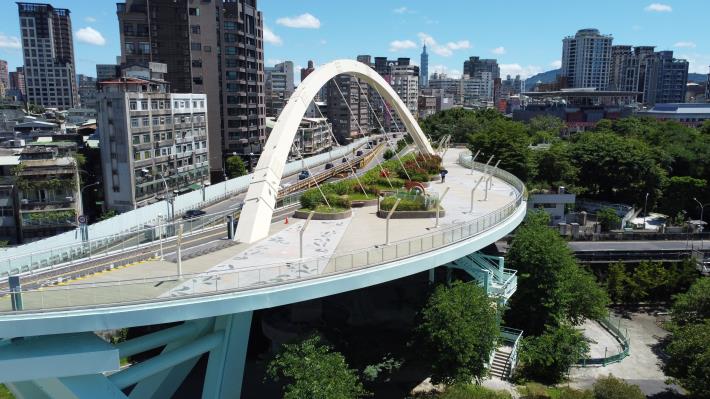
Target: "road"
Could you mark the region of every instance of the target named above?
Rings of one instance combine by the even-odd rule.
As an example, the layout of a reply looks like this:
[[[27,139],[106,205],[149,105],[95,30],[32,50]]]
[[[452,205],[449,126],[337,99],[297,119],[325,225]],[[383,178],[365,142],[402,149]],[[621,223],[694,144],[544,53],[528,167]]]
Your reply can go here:
[[[579,241],[569,242],[570,248],[575,252],[607,252],[611,251],[626,252],[655,251],[682,251],[694,249],[699,249],[703,246],[706,250],[710,249],[710,242],[702,242],[699,240],[692,241],[684,240],[679,240],[667,241],[656,240],[652,241]]]

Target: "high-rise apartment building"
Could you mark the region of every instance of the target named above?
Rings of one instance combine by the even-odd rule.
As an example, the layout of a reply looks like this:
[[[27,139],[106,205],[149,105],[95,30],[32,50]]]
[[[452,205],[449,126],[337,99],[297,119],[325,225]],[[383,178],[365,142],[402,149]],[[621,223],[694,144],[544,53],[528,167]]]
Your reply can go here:
[[[6,89],[10,89],[11,85],[10,84],[8,65],[7,61],[3,60],[0,60],[0,81]]]
[[[474,78],[478,76],[483,72],[489,72],[494,80],[495,79],[500,78],[500,69],[496,59],[482,59],[476,56],[470,56],[468,61],[464,61],[463,68],[463,74],[468,76]]]
[[[120,65],[114,64],[96,64],[97,81],[100,82],[106,80],[112,80],[120,77]]]
[[[417,116],[418,112],[419,77],[420,73],[419,67],[407,63],[403,65],[399,64],[390,66],[389,83],[405,104],[413,116]],[[396,122],[402,130],[404,126],[398,118]],[[395,113],[392,113],[393,118],[397,118]]]
[[[367,104],[368,85],[358,80],[359,79],[347,74],[342,74],[337,76],[329,81],[326,88],[327,96],[327,117],[331,121],[333,133],[340,144],[348,143],[353,139],[369,133],[371,128],[369,108]]]
[[[151,63],[149,68],[132,68],[121,78],[101,82],[102,88],[98,98],[99,108],[98,120],[101,148],[101,160],[103,167],[105,198],[107,207],[121,211],[131,210],[181,192],[199,188],[209,180],[207,98],[205,94],[182,93],[170,93],[168,82],[162,80],[165,64]]]
[[[294,90],[294,77],[293,62],[289,61],[276,64],[274,67],[269,67],[265,68],[265,89],[266,116],[277,117],[285,106]]]
[[[148,61],[165,63],[168,67],[167,81],[171,84],[171,91],[189,93],[204,93],[212,106],[208,109],[210,145],[210,170],[213,179],[221,179],[223,175],[223,160],[226,154],[236,154],[244,156],[260,153],[266,137],[265,120],[262,15],[257,9],[256,0],[129,0],[117,4],[117,12],[121,31],[122,63],[129,65],[134,63],[144,65]]]
[[[420,71],[419,82],[421,87],[428,87],[428,81],[429,77],[428,72],[428,54],[426,50],[426,46],[424,43],[422,52],[420,56]]]
[[[78,104],[71,19],[69,9],[55,8],[49,4],[17,2],[18,7],[22,41],[27,102],[47,107],[65,109],[71,108]]]
[[[459,92],[461,96],[460,103],[464,105],[477,105],[483,102],[492,102],[494,98],[494,81],[491,72],[480,72],[474,77],[472,77],[465,75],[459,80],[460,86]]]
[[[655,53],[653,57],[649,59],[646,68],[644,84],[644,103],[648,105],[654,105],[658,103],[680,103],[685,102],[685,98],[687,87],[689,64],[687,60],[679,59],[674,59],[672,51],[661,51]]]
[[[613,37],[609,35],[603,35],[596,29],[582,29],[577,32],[574,37],[567,37],[563,39],[562,65],[560,74],[566,79],[568,88],[595,88],[599,90],[606,90],[609,86],[612,57],[612,45]]]
[[[612,54],[610,70],[610,77],[608,89],[616,91],[636,91],[638,87],[639,75],[639,57],[637,57],[630,45],[614,45],[612,48]]]
[[[686,60],[674,59],[672,51],[665,51],[655,52],[653,46],[641,46],[633,48],[628,45],[618,45],[612,47],[612,59],[609,89],[623,91],[636,91],[640,93],[637,100],[647,105],[653,105],[657,103],[673,103],[684,102],[687,86],[688,68],[689,64]]]

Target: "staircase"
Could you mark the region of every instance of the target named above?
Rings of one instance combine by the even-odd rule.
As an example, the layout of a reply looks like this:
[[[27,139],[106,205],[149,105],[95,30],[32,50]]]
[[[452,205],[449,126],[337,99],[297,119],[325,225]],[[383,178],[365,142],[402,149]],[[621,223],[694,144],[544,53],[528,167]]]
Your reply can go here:
[[[503,380],[508,378],[510,375],[510,370],[511,362],[510,360],[513,347],[508,346],[504,346],[496,348],[492,358],[491,365],[489,370],[492,377],[496,377]]]

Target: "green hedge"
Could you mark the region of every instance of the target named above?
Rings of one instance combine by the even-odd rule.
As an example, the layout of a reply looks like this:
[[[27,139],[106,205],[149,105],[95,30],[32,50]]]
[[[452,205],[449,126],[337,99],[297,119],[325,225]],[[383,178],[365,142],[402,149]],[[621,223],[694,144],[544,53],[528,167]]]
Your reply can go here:
[[[423,196],[418,196],[413,199],[402,199],[396,209],[396,211],[425,211],[426,209],[425,200]],[[390,196],[383,199],[380,204],[380,210],[391,210],[395,203],[397,198],[394,196]]]

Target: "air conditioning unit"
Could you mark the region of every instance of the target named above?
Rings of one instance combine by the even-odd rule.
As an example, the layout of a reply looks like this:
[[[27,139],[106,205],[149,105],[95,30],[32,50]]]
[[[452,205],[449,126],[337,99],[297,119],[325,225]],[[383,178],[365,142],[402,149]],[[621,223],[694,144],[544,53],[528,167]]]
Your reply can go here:
[[[65,200],[68,202],[73,202],[74,200],[75,199],[71,196],[67,196],[66,198],[65,196]]]
[[[28,199],[24,199],[24,198],[20,200],[21,204],[26,205],[30,202],[29,201]]]

